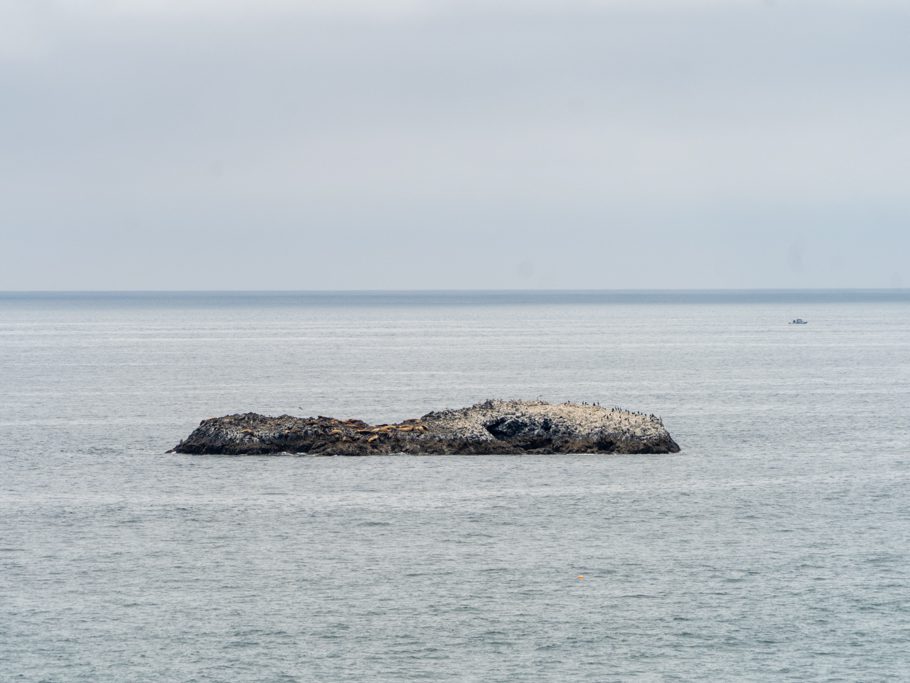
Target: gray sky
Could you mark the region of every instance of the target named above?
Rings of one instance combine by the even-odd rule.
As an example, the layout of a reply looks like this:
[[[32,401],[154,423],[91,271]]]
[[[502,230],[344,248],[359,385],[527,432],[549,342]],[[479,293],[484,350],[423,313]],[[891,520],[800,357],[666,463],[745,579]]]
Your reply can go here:
[[[392,0],[0,0],[0,289],[296,289],[910,287],[910,2],[878,0],[586,0],[453,2]]]

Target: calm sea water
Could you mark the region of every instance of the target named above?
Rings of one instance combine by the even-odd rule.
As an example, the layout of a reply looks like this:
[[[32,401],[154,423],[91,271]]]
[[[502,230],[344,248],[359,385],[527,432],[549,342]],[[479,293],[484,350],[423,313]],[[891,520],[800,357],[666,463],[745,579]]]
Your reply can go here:
[[[910,674],[910,292],[382,294],[0,295],[0,681],[317,681],[898,680]],[[237,411],[348,416],[388,421],[499,396],[589,401],[659,413],[683,450],[674,456],[375,457],[359,458],[165,456],[202,418]],[[786,325],[797,316],[809,319],[807,327]]]

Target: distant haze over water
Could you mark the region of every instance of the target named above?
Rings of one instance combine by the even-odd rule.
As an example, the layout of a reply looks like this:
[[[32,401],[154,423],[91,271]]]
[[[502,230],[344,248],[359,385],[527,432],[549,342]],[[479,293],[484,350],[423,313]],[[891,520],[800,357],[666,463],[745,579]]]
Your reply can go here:
[[[226,291],[48,291],[31,292],[0,291],[0,300],[19,301],[31,304],[42,301],[84,302],[102,305],[107,303],[120,305],[167,301],[173,305],[206,303],[227,305],[247,302],[258,305],[384,305],[424,303],[434,305],[590,304],[629,303],[641,304],[658,303],[815,303],[910,302],[910,289],[788,289],[634,290],[424,290]]]

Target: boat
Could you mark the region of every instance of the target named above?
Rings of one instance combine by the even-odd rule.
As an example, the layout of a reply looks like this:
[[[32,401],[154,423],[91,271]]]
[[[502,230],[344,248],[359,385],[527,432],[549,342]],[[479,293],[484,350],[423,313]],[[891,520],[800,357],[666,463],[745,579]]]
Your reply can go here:
[[[795,318],[797,319],[791,320],[789,324],[794,325],[803,325],[808,324],[808,321],[804,320],[800,318]]]

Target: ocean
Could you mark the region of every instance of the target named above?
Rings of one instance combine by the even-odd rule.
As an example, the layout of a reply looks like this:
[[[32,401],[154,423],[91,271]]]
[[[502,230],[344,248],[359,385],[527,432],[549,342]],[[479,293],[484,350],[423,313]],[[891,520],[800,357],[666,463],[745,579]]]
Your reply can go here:
[[[636,292],[132,293],[0,293],[0,681],[348,681],[907,680],[910,676],[910,290],[884,291]],[[231,457],[164,454],[206,417],[246,411],[398,420],[497,397],[596,402],[659,414],[683,451],[674,455],[298,457]]]

